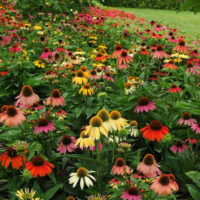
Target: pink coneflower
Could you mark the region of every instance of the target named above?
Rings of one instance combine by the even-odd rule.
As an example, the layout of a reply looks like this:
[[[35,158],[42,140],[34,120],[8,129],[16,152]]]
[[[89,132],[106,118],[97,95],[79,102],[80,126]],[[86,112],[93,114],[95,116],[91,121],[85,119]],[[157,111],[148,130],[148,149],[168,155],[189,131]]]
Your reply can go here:
[[[176,70],[179,68],[175,65],[173,60],[169,60],[169,62],[163,65],[163,68],[166,68]]]
[[[158,25],[154,26],[154,30],[156,30],[158,32],[162,31],[162,28],[160,24],[156,24]]]
[[[0,36],[0,47],[4,45],[6,45],[10,43],[11,39],[11,37],[10,36],[6,36],[4,37]]]
[[[123,33],[124,38],[125,37],[129,37],[130,35],[129,31],[128,30],[124,30]]]
[[[106,72],[103,76],[102,78],[105,79],[109,80],[113,82],[114,82],[114,79],[112,77],[110,72]]]
[[[197,140],[193,138],[189,138],[191,137],[188,138],[184,141],[187,142],[192,145],[195,144],[197,144]]]
[[[17,107],[19,104],[19,107],[23,107],[24,108],[28,106],[29,107],[39,102],[39,98],[38,95],[35,94],[31,86],[29,85],[24,85],[22,89],[19,96],[16,97],[16,99],[18,99],[16,102]]]
[[[55,130],[54,124],[50,122],[46,119],[44,118],[40,118],[37,123],[37,126],[34,131],[36,134],[41,133],[43,132],[48,133],[48,131],[52,131]]]
[[[171,88],[168,89],[168,92],[173,93],[181,93],[181,88],[179,88],[176,84],[172,84]]]
[[[122,192],[122,194],[121,198],[125,200],[142,200],[142,198],[140,194],[139,195],[139,191],[137,187],[131,186],[133,187],[128,188],[126,191]]]
[[[153,181],[152,185],[150,187],[151,191],[152,190],[159,195],[168,195],[172,194],[172,190],[174,190],[174,186],[172,182],[171,181],[170,177],[166,174],[164,174],[160,176],[155,178]]]
[[[45,105],[50,105],[51,103],[53,107],[58,106],[63,106],[65,101],[64,102],[64,98],[62,97],[59,89],[54,89],[52,92],[52,96],[47,98],[44,102]]]
[[[183,124],[185,125],[192,126],[195,122],[196,124],[196,120],[192,118],[191,119],[191,114],[187,112],[185,112],[182,114],[182,118],[179,119],[177,123],[179,125]]]
[[[123,49],[121,52],[120,56],[117,61],[119,65],[120,64],[129,64],[131,60],[133,63],[133,58],[132,57],[128,55],[128,51]]]
[[[21,51],[21,45],[18,43],[13,44],[9,49],[9,52],[15,53]]]
[[[188,54],[191,56],[200,56],[199,52],[198,54],[198,49],[195,49]]]
[[[145,112],[143,111],[148,112],[150,110],[154,110],[156,109],[155,102],[150,101],[149,99],[145,97],[141,97],[138,101],[137,107],[135,108],[134,112],[138,113],[141,112]]]
[[[181,153],[185,151],[185,150],[189,150],[187,149],[189,148],[180,141],[176,141],[176,142],[172,147],[171,145],[170,150],[175,154],[178,150],[178,153]]]
[[[158,45],[156,49],[152,54],[153,59],[163,59],[163,57],[169,57],[169,56],[164,50],[163,52],[163,48],[162,45]]]
[[[194,74],[200,75],[200,67],[197,65],[195,65],[190,62],[187,64],[186,74],[188,74],[190,71],[193,75]]]
[[[171,31],[166,34],[166,38],[170,38],[170,37],[174,36],[174,32]]]
[[[179,189],[179,187],[175,180],[175,176],[172,174],[168,174],[169,178],[170,178],[171,186],[171,187],[173,191],[178,191]]]
[[[50,48],[44,47],[43,51],[39,59],[46,59],[50,56],[52,56],[52,52],[48,49]]]
[[[178,43],[178,40],[173,36],[169,38],[168,37],[168,41],[171,43]]]
[[[100,77],[97,73],[96,69],[92,69],[90,72],[89,78],[92,80],[96,80],[100,79]]]
[[[4,117],[6,114],[6,113],[8,106],[7,105],[3,105],[1,108],[0,119],[0,123],[3,121]]]
[[[196,132],[198,134],[200,134],[200,122],[196,123],[192,125],[192,130]]]
[[[75,145],[76,141],[75,137],[67,135],[64,135],[61,140],[61,142],[58,148],[57,149],[58,152],[59,150],[60,154],[64,154],[67,152],[65,151],[72,152],[77,148]]]
[[[173,50],[181,53],[185,53],[186,54],[189,50],[185,45],[185,41],[184,40],[180,40],[177,46],[173,48]]]
[[[117,174],[118,175],[122,175],[122,177],[125,173],[127,174],[131,174],[133,170],[131,170],[131,168],[127,166],[123,158],[117,158],[117,159],[114,166],[113,165],[112,171],[113,175]]]
[[[115,48],[115,50],[112,55],[113,58],[118,58],[119,56],[120,58],[121,52],[123,49],[121,45],[119,44],[117,44]]]
[[[146,154],[144,157],[142,162],[137,166],[137,170],[141,173],[143,173],[145,175],[151,175],[156,176],[161,174],[161,172],[158,167],[160,167],[156,162],[156,161],[153,155],[151,154]]]
[[[117,67],[119,70],[126,69],[130,67],[129,65],[125,64],[118,64]]]
[[[17,109],[15,106],[10,105],[10,106],[7,107],[6,112],[5,110],[3,115],[1,115],[0,123],[1,122],[5,121],[4,122],[5,126],[11,127],[14,126],[19,126],[17,125],[22,124],[23,121],[26,120],[26,117],[24,116],[22,111]]]

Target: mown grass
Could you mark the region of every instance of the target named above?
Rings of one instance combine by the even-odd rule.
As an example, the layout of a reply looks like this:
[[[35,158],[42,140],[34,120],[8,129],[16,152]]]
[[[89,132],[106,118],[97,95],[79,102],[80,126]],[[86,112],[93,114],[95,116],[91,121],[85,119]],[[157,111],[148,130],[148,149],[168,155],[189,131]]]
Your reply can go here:
[[[164,10],[150,9],[130,8],[118,8],[117,6],[117,9],[122,10],[126,12],[130,12],[135,14],[136,16],[137,17],[144,18],[149,21],[154,20],[156,20],[162,23],[169,25],[173,28],[177,28],[182,34],[186,35],[190,35],[191,37],[200,38],[200,13],[196,14],[193,13],[188,11],[180,12],[177,13],[176,11]]]

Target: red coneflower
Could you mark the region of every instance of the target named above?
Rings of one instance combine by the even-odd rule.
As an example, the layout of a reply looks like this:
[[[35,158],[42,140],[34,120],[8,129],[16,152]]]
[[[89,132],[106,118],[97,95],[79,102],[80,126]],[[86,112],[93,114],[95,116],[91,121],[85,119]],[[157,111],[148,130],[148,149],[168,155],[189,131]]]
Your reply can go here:
[[[112,55],[113,58],[118,58],[119,56],[120,58],[121,52],[123,49],[121,45],[119,44],[117,44],[115,48],[115,50]]]
[[[13,169],[17,169],[17,170],[21,168],[23,165],[24,164],[25,164],[27,159],[26,158],[23,154],[23,156],[17,153],[16,149],[14,147],[11,147],[7,148],[6,152],[2,153],[0,157],[0,161],[5,168],[9,168],[8,167],[12,161],[12,167]]]
[[[3,120],[5,125],[10,127],[13,126],[19,126],[17,125],[22,124],[23,121],[26,120],[26,117],[24,116],[22,111],[17,109],[15,106],[10,105],[10,106],[7,107],[6,111],[3,112],[6,113],[1,116],[1,120],[0,121],[3,122]]]
[[[52,92],[51,96],[52,94],[52,96],[47,98],[44,102],[45,105],[50,105],[51,103],[53,107],[59,106],[63,106],[65,101],[64,100],[64,99],[61,95],[61,93],[59,89],[54,89]]]
[[[191,56],[200,56],[199,52],[198,54],[198,49],[195,49],[188,54]]]
[[[162,45],[158,45],[156,49],[152,54],[153,59],[162,59],[164,57],[169,57],[169,56],[164,50],[163,52],[163,48]]]
[[[98,53],[95,59],[94,58],[95,61],[104,62],[106,61],[106,57],[101,53]]]
[[[149,52],[147,52],[146,48],[141,48],[140,54],[147,55],[149,55]]]
[[[176,84],[172,84],[171,88],[168,89],[168,92],[173,93],[181,93],[181,88],[179,88]]]
[[[169,60],[169,62],[163,65],[163,68],[174,69],[172,70],[176,70],[179,68],[174,64],[174,60]]]
[[[180,40],[177,46],[173,48],[173,50],[181,53],[185,53],[186,54],[189,50],[185,45],[185,41],[184,40]]]
[[[19,96],[18,96],[15,98],[19,100],[16,101],[16,105],[19,105],[19,107],[23,107],[24,108],[32,106],[32,105],[37,103],[39,102],[39,98],[38,95],[35,94],[31,86],[29,85],[24,85],[22,89]]]
[[[117,61],[119,65],[120,64],[129,64],[131,60],[133,63],[133,58],[132,57],[128,55],[128,51],[123,49],[121,52],[120,56]]]
[[[170,134],[169,133],[168,127],[161,125],[163,124],[159,121],[155,120],[153,121],[151,121],[150,124],[141,129],[140,132],[143,132],[143,138],[146,139],[148,138],[150,141],[154,141],[157,140],[158,142],[163,139],[166,134]]]
[[[42,176],[46,176],[48,173],[48,175],[51,174],[52,170],[51,168],[54,168],[54,165],[46,161],[43,157],[39,156],[35,156],[32,160],[32,161],[27,162],[26,165],[25,169],[26,169],[31,172],[29,173],[36,178],[38,175],[42,177]]]

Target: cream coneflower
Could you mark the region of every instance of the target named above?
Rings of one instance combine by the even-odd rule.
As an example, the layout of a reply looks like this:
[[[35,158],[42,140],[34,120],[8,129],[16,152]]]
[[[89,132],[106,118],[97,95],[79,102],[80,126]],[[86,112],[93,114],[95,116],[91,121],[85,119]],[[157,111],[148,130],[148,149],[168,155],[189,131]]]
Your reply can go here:
[[[103,124],[108,131],[111,131],[112,130],[111,121],[109,113],[106,109],[102,109],[98,111],[97,116],[101,118],[103,122]]]
[[[21,190],[17,190],[16,196],[21,200],[40,200],[40,198],[34,198],[36,191],[32,189],[30,190],[29,188],[25,188],[24,192],[21,188]]]
[[[54,89],[51,94],[51,97],[48,97],[44,102],[45,105],[50,105],[51,103],[53,107],[59,106],[63,106],[65,101],[61,94],[60,90],[58,89]]]
[[[87,126],[86,131],[86,133],[90,133],[89,134],[92,139],[97,140],[100,138],[100,134],[102,134],[106,136],[107,138],[108,134],[108,131],[104,125],[103,126],[103,121],[99,116],[95,116],[90,119],[90,124],[91,125]]]
[[[87,196],[87,200],[107,200],[106,196],[98,194],[99,195],[90,195],[88,198]]]
[[[125,82],[125,94],[127,95],[133,93],[136,89],[135,85],[130,83],[131,82],[127,82],[126,84]]]
[[[168,195],[172,194],[172,190],[174,190],[174,186],[171,181],[169,176],[166,174],[164,174],[160,176],[155,178],[153,181],[152,185],[150,187],[151,191],[152,190],[159,195]]]
[[[125,174],[131,174],[133,170],[129,167],[127,166],[124,159],[122,158],[117,158],[115,164],[112,169],[113,176],[114,175],[121,175],[123,176]]]
[[[22,89],[19,96],[18,96],[15,98],[19,100],[16,101],[16,106],[22,107],[24,108],[32,106],[34,104],[39,102],[39,98],[38,95],[35,94],[31,86],[29,85],[24,85]]]
[[[129,125],[128,133],[132,136],[135,137],[137,137],[139,133],[138,129],[138,125],[137,121],[134,120],[130,122]]]
[[[90,147],[94,147],[95,145],[94,141],[90,136],[88,132],[87,134],[85,130],[81,132],[80,136],[77,140],[75,146],[79,146],[81,149],[85,147],[86,148]]]
[[[19,126],[17,125],[22,124],[23,121],[26,120],[26,117],[24,116],[22,111],[17,109],[15,106],[9,105],[11,106],[8,106],[6,110],[4,115],[1,116],[1,122],[5,121],[4,122],[5,126],[11,127],[14,126]]]
[[[161,172],[158,167],[160,167],[156,162],[156,161],[153,155],[151,154],[146,154],[144,157],[142,162],[137,166],[137,170],[145,175],[149,175],[156,176],[161,174]]]
[[[84,72],[82,70],[78,70],[76,73],[75,77],[73,78],[72,82],[75,82],[75,84],[80,84],[78,85],[85,84],[86,84],[88,80],[87,79],[84,75]]]
[[[89,95],[90,96],[94,94],[94,91],[90,84],[87,83],[83,85],[79,91],[79,95],[82,91],[82,94],[86,96]]]
[[[123,128],[127,125],[127,120],[121,117],[121,113],[119,111],[115,110],[113,110],[110,114],[111,121],[111,125],[113,130],[119,130]]]
[[[85,183],[87,187],[93,186],[93,184],[92,180],[95,181],[96,181],[95,177],[90,174],[96,172],[94,171],[89,171],[85,168],[84,167],[80,167],[80,169],[79,167],[75,173],[71,173],[70,176],[69,180],[69,184],[73,184],[72,188],[76,187],[76,186],[80,179],[80,185],[82,191],[84,188]]]

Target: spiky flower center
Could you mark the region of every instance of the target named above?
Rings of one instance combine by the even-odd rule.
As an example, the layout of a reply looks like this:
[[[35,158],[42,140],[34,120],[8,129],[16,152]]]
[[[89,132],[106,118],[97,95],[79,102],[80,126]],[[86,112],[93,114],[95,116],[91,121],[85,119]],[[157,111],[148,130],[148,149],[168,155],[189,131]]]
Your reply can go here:
[[[109,118],[109,114],[107,110],[103,109],[102,109],[97,113],[97,117],[98,116],[104,121],[102,122],[108,121],[110,117]]]
[[[23,200],[32,200],[33,199],[33,195],[30,193],[24,193],[22,196]]]
[[[185,120],[187,120],[191,118],[191,114],[187,112],[185,112],[182,114],[182,118]]]
[[[183,40],[182,39],[179,43],[180,46],[185,46],[185,41]]]
[[[93,127],[101,127],[102,126],[102,122],[103,122],[101,118],[99,116],[95,116],[93,117],[92,117],[90,121],[90,125]]]
[[[45,46],[43,50],[45,53],[49,52],[49,49],[46,47]]]
[[[147,104],[151,101],[149,99],[145,97],[141,97],[138,101],[138,105],[142,106],[149,105]]]
[[[82,70],[78,70],[76,73],[76,76],[79,77],[84,77],[84,74]]]
[[[52,97],[55,98],[60,98],[61,96],[60,90],[58,89],[54,89],[52,92]]]
[[[109,77],[111,77],[111,73],[110,72],[106,72],[106,76]]]
[[[40,118],[38,121],[37,127],[38,126],[39,127],[43,127],[48,125],[48,123],[49,123],[47,119],[43,118]]]
[[[175,61],[171,60],[167,63],[172,64],[174,64],[174,62]]]
[[[65,199],[68,200],[75,200],[75,198],[73,196],[69,196]]]
[[[159,181],[161,185],[165,186],[169,184],[170,183],[170,179],[168,175],[166,174],[164,174],[160,176]]]
[[[36,166],[42,166],[44,164],[45,160],[40,156],[35,156],[32,161],[33,165]]]
[[[127,55],[128,55],[126,51],[122,51],[121,54],[122,57],[127,57]]]
[[[86,89],[90,89],[91,87],[91,85],[87,83],[85,84],[84,85],[85,90]]]
[[[192,63],[188,63],[187,66],[187,68],[192,68],[193,66],[193,64]]]
[[[79,69],[82,70],[84,72],[85,72],[89,69],[85,66],[83,66]]]
[[[132,85],[128,82],[126,83],[125,84],[125,88],[129,89],[131,86]]]
[[[94,69],[92,69],[90,73],[92,74],[90,75],[96,75],[96,70]]]
[[[175,176],[172,174],[168,174],[168,175],[170,179],[170,180],[175,181]]]
[[[177,85],[176,84],[172,84],[172,88],[177,88]]]
[[[7,110],[7,114],[9,117],[13,117],[17,115],[17,110],[15,106],[9,105],[11,106],[8,106]]]
[[[77,172],[77,176],[81,178],[87,176],[88,172],[89,171],[85,168],[83,167],[79,167],[81,168],[78,168]]]
[[[72,141],[71,136],[67,135],[64,135],[62,138],[62,142],[64,145],[68,145],[72,143]]]
[[[103,55],[104,54],[98,53],[96,57],[102,57]]]
[[[155,121],[151,121],[150,126],[151,129],[156,131],[161,130],[162,126],[162,123],[160,121],[154,120]]]
[[[130,187],[127,191],[129,195],[138,195],[139,193],[138,189],[136,188],[138,187]]]
[[[157,51],[163,51],[163,49],[162,45],[158,45],[157,47]]]
[[[111,112],[110,115],[111,119],[116,120],[120,119],[121,117],[121,113],[119,111],[115,110]]]
[[[169,32],[169,35],[172,36],[175,34],[173,32]]]
[[[132,126],[138,127],[138,125],[137,121],[134,120],[130,122],[129,125]]]
[[[143,159],[143,163],[149,166],[153,165],[155,163],[155,159],[153,155],[151,154],[146,154]]]
[[[83,138],[89,138],[90,137],[86,132],[85,134],[85,130],[81,132],[80,137]]]
[[[14,158],[17,156],[17,152],[15,148],[14,147],[10,147],[7,149],[7,153],[9,157]]]
[[[115,48],[116,51],[120,51],[122,49],[121,45],[117,45]]]
[[[23,85],[22,92],[23,96],[28,97],[32,95],[33,94],[33,90],[31,86],[29,85],[25,85],[24,87]]]
[[[3,113],[7,111],[8,107],[7,105],[3,105],[1,108],[1,112]]]
[[[118,158],[115,163],[116,166],[120,167],[125,166],[125,162],[123,158]]]
[[[176,141],[175,146],[176,144],[176,146],[181,148],[183,144],[181,141]]]

